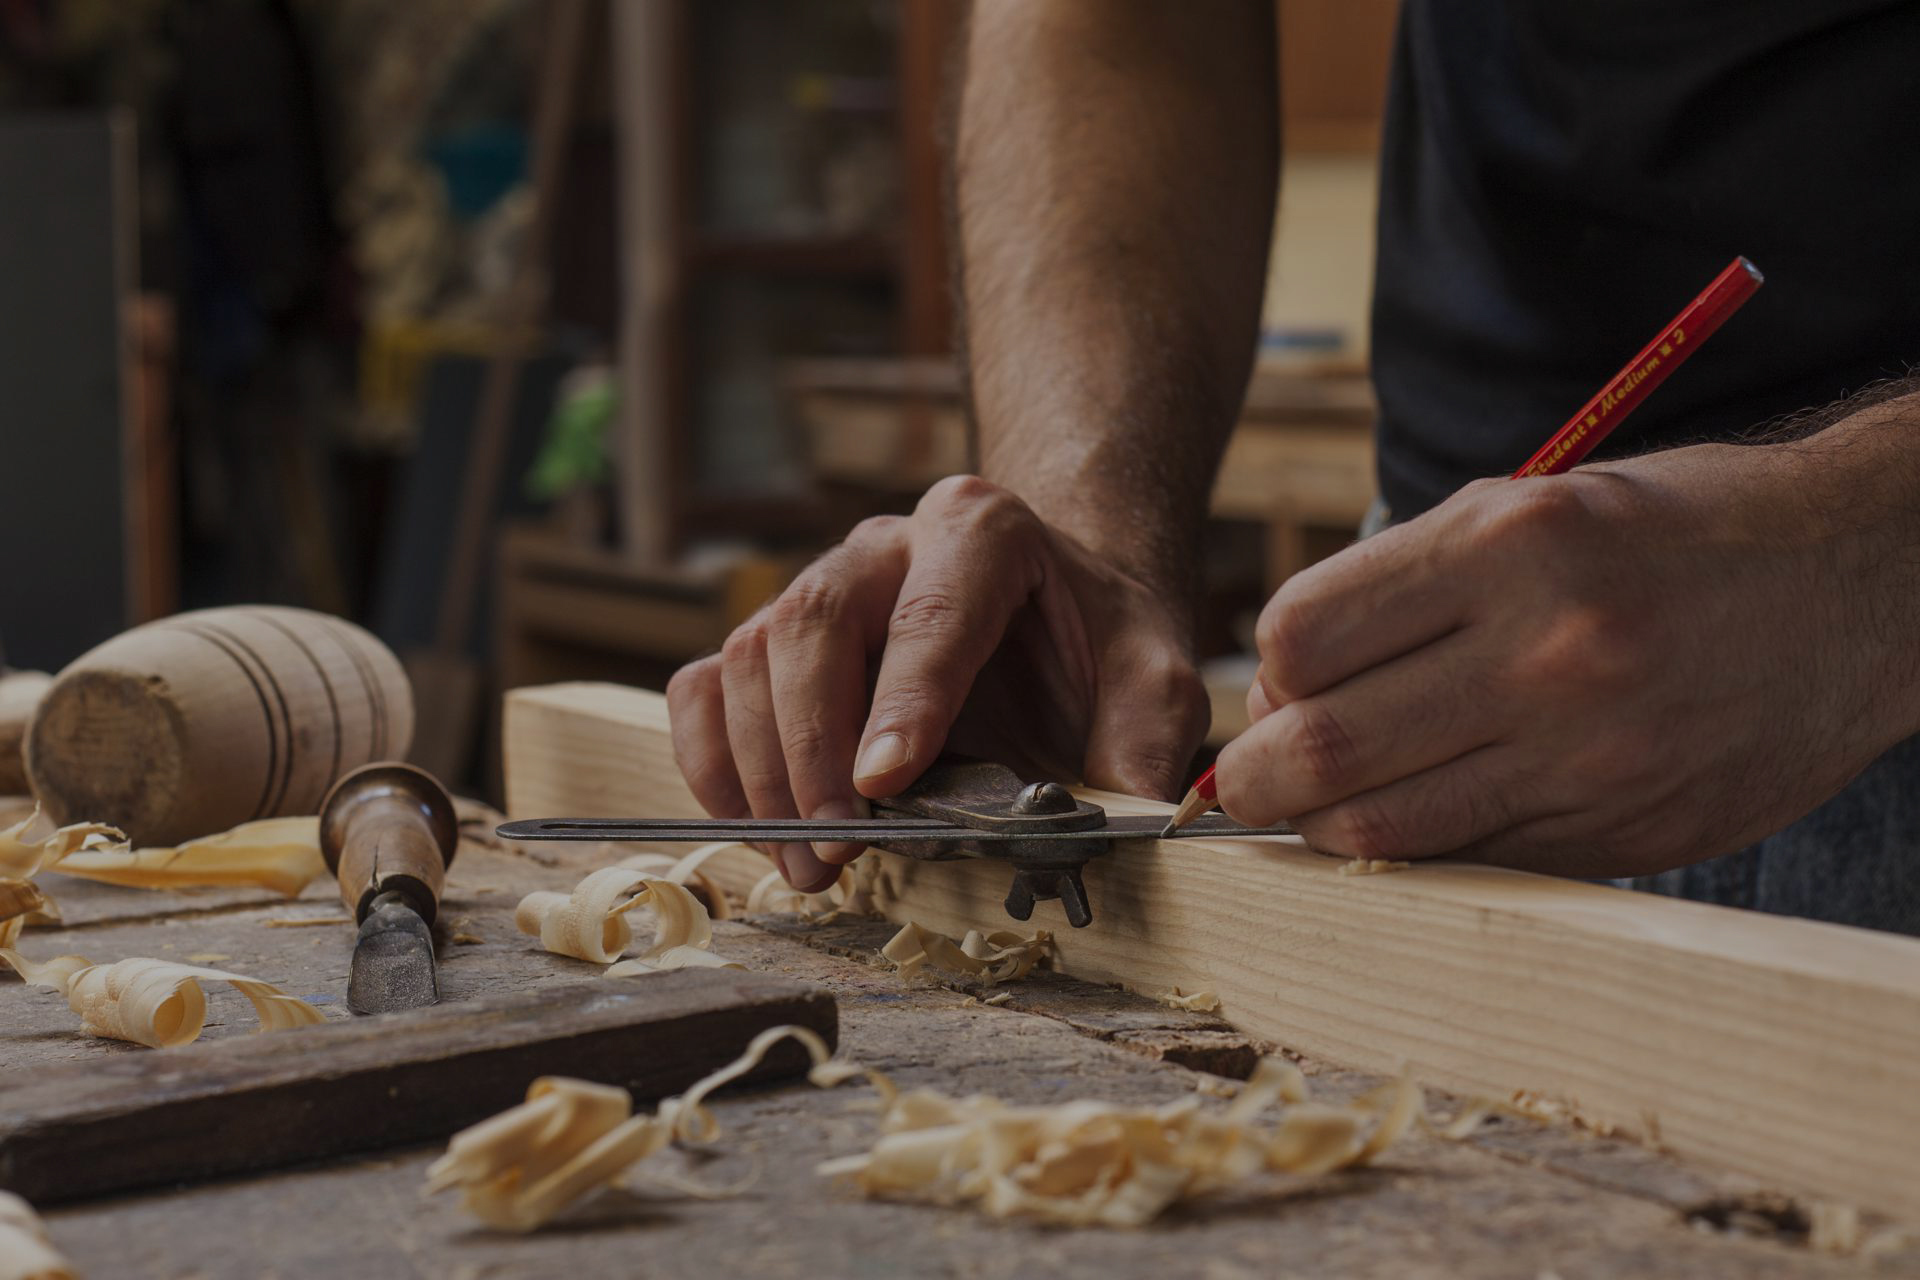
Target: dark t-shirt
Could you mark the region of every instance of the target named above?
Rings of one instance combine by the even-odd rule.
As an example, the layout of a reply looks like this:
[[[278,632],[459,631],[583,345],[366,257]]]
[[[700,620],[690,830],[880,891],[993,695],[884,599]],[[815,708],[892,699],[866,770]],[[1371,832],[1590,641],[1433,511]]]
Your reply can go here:
[[[1472,478],[1511,472],[1737,253],[1753,258],[1768,280],[1754,299],[1620,427],[1597,457],[1733,434],[1783,414],[1831,401],[1920,361],[1920,3],[1862,0],[1405,0],[1387,114],[1373,331],[1381,487],[1396,519],[1418,514]]]

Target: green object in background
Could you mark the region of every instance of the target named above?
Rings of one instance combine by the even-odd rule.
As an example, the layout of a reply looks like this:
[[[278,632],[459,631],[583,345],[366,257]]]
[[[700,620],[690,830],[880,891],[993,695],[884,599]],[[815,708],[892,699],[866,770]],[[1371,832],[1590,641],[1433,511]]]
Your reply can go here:
[[[611,468],[606,441],[618,405],[613,370],[603,365],[587,365],[574,370],[561,382],[546,430],[546,438],[525,482],[529,497],[552,502],[573,491],[596,488],[611,478]]]

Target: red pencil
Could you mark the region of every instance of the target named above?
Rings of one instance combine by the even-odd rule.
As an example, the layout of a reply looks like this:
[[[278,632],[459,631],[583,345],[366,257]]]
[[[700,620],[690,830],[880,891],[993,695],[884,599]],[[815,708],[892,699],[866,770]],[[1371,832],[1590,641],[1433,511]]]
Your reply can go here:
[[[1764,283],[1762,273],[1744,256],[1736,258],[1685,308],[1527,461],[1512,478],[1553,475],[1573,468],[1740,307]],[[1162,833],[1163,838],[1217,806],[1215,767],[1208,767],[1176,809]]]

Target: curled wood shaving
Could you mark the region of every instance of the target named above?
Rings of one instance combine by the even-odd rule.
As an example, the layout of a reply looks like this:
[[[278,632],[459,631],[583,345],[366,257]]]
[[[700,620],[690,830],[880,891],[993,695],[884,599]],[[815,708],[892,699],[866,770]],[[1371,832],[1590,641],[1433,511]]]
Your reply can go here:
[[[921,976],[927,966],[982,978],[990,985],[1023,977],[1052,950],[1051,934],[1043,930],[1028,938],[1009,930],[983,935],[978,930],[969,931],[960,943],[909,920],[882,949],[881,954],[896,965],[901,979],[910,981]]]
[[[13,879],[0,879],[0,947],[12,947],[26,924],[46,921],[50,915],[57,922],[57,911],[42,889],[28,881]]]
[[[711,922],[705,908],[686,886],[617,865],[592,872],[580,882],[569,896],[543,890],[525,896],[516,909],[516,925],[522,932],[537,936],[546,951],[612,965],[605,976],[621,976],[697,965],[726,967],[726,962],[711,954]],[[639,906],[651,907],[657,920],[653,946],[631,961],[621,961],[621,955],[634,939],[627,913]]]
[[[1338,869],[1338,874],[1345,876],[1381,874],[1405,870],[1411,866],[1411,862],[1391,860],[1356,858],[1342,864]]]
[[[1061,1225],[1143,1226],[1174,1202],[1225,1187],[1267,1170],[1313,1175],[1367,1163],[1405,1133],[1421,1110],[1419,1089],[1405,1078],[1390,1083],[1343,1107],[1310,1103],[1301,1071],[1281,1058],[1265,1058],[1230,1105],[1206,1112],[1197,1094],[1152,1109],[1087,1100],[1042,1107],[1015,1107],[990,1097],[951,1098],[928,1090],[899,1091],[881,1072],[864,1072],[882,1096],[882,1135],[870,1152],[821,1164],[822,1174],[850,1177],[869,1196],[913,1198],[947,1204],[974,1202],[993,1217],[1026,1216]],[[1261,1114],[1278,1101],[1290,1104],[1272,1126],[1260,1123]]]
[[[708,861],[721,852],[745,847],[733,842],[717,842],[700,846],[678,859],[666,854],[650,851],[638,853],[622,860],[616,865],[644,872],[650,876],[688,887],[700,897],[713,919],[729,919],[733,913],[732,903],[723,887],[699,869]]]
[[[226,981],[248,998],[265,1032],[318,1023],[324,1020],[318,1009],[268,983],[226,971],[146,958],[128,958],[109,965],[95,965],[82,956],[68,955],[35,964],[11,949],[0,949],[0,957],[28,983],[52,988],[65,996],[89,1033],[159,1048],[172,1047],[196,1040],[205,1024],[206,996],[199,983],[205,980]]]
[[[37,806],[28,817],[0,830],[0,874],[15,879],[27,879],[78,851],[99,848],[126,848],[124,833],[113,827],[97,823],[78,823],[56,828],[51,820]]]
[[[308,816],[267,819],[246,823],[225,832],[170,847],[85,849],[64,856],[51,868],[62,873],[123,886],[156,889],[200,887],[257,886],[290,898],[296,896],[311,882],[328,874],[319,845],[317,817]]]
[[[534,1230],[583,1197],[619,1179],[627,1170],[673,1141],[709,1142],[719,1135],[718,1122],[702,1103],[712,1091],[752,1070],[775,1044],[790,1038],[802,1043],[818,1068],[830,1055],[817,1034],[800,1027],[779,1027],[759,1034],[736,1061],[702,1078],[680,1096],[663,1101],[653,1115],[631,1115],[631,1100],[624,1089],[564,1077],[543,1077],[529,1087],[526,1102],[454,1135],[445,1154],[427,1170],[429,1193],[460,1187],[463,1207],[496,1229],[524,1232]]]
[[[77,1280],[77,1273],[70,1264],[53,1246],[40,1219],[27,1202],[11,1192],[0,1191],[0,1280]]]
[[[1176,987],[1170,991],[1158,997],[1160,1003],[1172,1008],[1188,1011],[1203,1012],[1218,1012],[1221,1007],[1221,1002],[1217,994],[1209,990],[1204,990],[1182,995],[1180,988]]]

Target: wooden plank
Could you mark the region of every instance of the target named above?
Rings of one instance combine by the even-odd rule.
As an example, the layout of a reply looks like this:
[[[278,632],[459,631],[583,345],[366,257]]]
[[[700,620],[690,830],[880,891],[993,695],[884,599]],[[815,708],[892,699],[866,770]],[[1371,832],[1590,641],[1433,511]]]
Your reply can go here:
[[[1412,1071],[1421,1081],[1465,1093],[1533,1092],[1590,1121],[1794,1190],[1900,1214],[1920,1214],[1920,1109],[1920,940],[1714,907],[1492,868],[1440,862],[1371,878],[1339,876],[1336,863],[1290,841],[1147,841],[1098,860],[1086,873],[1097,919],[1086,931],[1066,928],[1054,903],[1041,904],[1034,923],[1054,930],[1064,971],[1145,991],[1214,989],[1235,1026],[1288,1047],[1359,1069]],[[642,691],[567,685],[516,691],[506,707],[507,800],[512,817],[697,814],[671,759],[664,699]],[[886,915],[953,933],[1002,921],[1005,867],[974,861],[932,864],[887,857],[878,900]],[[1162,813],[1167,805],[1087,792],[1115,813]]]
[[[563,1074],[624,1086],[643,1100],[667,1096],[734,1058],[759,1030],[788,1023],[810,1026],[833,1042],[838,1019],[832,996],[805,983],[729,970],[687,969],[622,983],[597,979],[427,1009],[81,1062],[47,1071],[0,1091],[0,1186],[41,1204],[261,1169],[440,1137],[518,1103],[533,1078]],[[791,1044],[769,1056],[749,1078],[774,1078],[802,1073],[807,1057]]]

